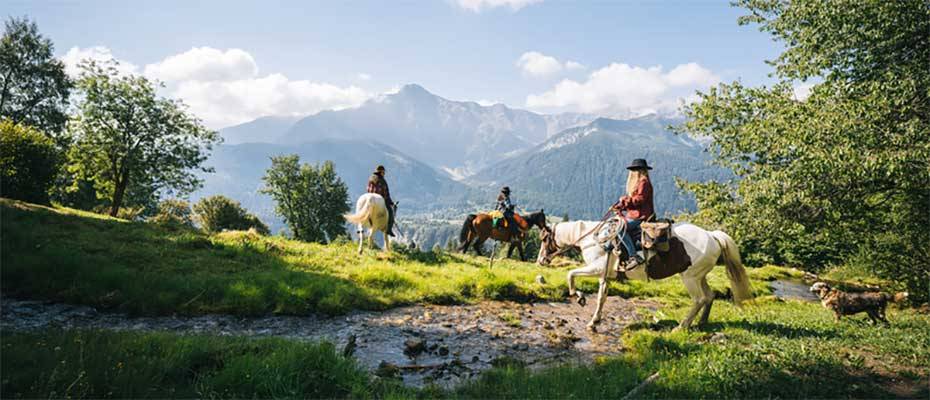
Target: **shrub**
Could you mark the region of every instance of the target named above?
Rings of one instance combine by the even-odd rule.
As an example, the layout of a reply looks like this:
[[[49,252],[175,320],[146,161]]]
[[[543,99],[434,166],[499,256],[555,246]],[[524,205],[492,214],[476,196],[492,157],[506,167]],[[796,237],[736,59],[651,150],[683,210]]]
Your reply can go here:
[[[249,213],[237,202],[224,196],[218,195],[202,198],[201,200],[192,207],[195,214],[195,218],[206,232],[220,232],[224,230],[246,230],[253,228],[258,232],[262,234],[269,234],[269,228],[255,216]]]
[[[59,155],[52,140],[34,128],[6,120],[0,122],[0,195],[29,202],[44,204],[49,204],[49,192],[59,168]]]
[[[191,207],[188,202],[177,199],[169,199],[159,202],[156,214],[147,220],[157,224],[178,225],[193,227],[193,220]]]

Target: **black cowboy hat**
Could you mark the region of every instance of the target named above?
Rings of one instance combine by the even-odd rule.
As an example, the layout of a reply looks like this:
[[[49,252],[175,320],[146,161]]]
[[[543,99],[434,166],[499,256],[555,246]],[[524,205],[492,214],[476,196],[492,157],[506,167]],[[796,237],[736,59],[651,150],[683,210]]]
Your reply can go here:
[[[510,189],[509,186],[504,186],[501,190],[502,193],[510,193]]]
[[[647,163],[645,159],[638,158],[633,160],[630,166],[627,167],[628,170],[634,170],[643,169],[650,170],[652,169]]]
[[[375,170],[374,173],[379,173],[385,171],[385,167],[382,165],[378,165]]]

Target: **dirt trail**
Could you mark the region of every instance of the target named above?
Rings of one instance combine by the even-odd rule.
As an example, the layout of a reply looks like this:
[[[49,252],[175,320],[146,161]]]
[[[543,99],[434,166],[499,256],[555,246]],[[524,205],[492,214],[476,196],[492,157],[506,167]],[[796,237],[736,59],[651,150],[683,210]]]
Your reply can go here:
[[[495,361],[504,358],[519,360],[534,368],[556,363],[575,362],[588,363],[596,356],[619,353],[622,349],[621,336],[624,327],[638,321],[659,307],[659,303],[610,297],[607,302],[604,317],[595,334],[584,328],[593,311],[593,303],[583,307],[568,303],[546,303],[526,304],[507,302],[485,302],[473,305],[443,306],[426,305],[397,308],[383,312],[356,312],[340,317],[304,316],[272,316],[256,318],[244,318],[225,315],[210,315],[194,317],[129,317],[123,314],[98,311],[90,307],[3,298],[0,310],[0,326],[4,330],[35,330],[57,327],[69,329],[102,329],[212,334],[224,336],[277,336],[301,340],[325,339],[334,342],[340,350],[348,347],[360,364],[375,374],[400,376],[407,385],[418,386],[433,383],[448,387],[490,368]]]

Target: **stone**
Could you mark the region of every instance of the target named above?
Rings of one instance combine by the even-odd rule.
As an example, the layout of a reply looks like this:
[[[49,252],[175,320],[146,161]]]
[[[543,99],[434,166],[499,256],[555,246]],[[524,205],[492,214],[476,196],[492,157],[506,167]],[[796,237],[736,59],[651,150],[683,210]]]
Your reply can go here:
[[[441,356],[446,356],[449,354],[449,350],[448,347],[444,346],[440,346],[438,350],[438,354]]]
[[[535,279],[535,282],[538,284],[542,285],[546,284],[546,281],[543,275],[537,275]]]
[[[426,340],[413,338],[405,341],[404,346],[404,354],[411,358],[416,356],[423,352],[426,348]]]

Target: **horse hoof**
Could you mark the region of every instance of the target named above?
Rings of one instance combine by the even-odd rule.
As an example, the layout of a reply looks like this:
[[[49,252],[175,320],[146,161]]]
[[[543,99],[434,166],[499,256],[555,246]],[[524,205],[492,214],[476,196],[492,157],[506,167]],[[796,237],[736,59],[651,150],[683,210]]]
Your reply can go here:
[[[592,333],[597,333],[597,330],[596,325],[588,324],[586,329]]]
[[[583,307],[586,305],[586,298],[582,296],[579,296],[577,300],[577,304]]]

